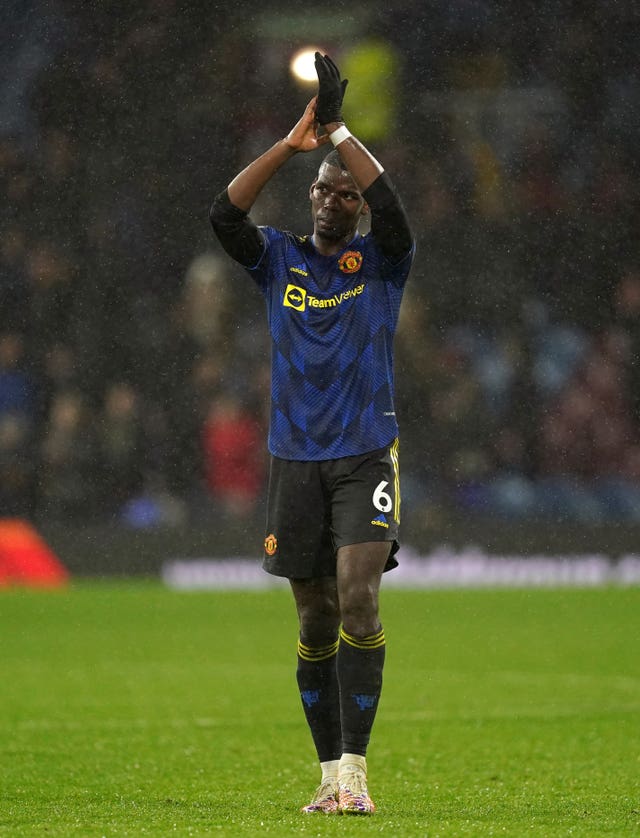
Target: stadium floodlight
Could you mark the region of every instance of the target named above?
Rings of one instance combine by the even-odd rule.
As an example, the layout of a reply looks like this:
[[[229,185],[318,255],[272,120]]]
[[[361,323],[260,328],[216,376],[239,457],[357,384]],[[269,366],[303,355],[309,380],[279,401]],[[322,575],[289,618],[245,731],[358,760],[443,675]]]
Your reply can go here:
[[[291,74],[297,82],[306,85],[317,83],[317,76],[314,61],[314,56],[316,51],[322,52],[324,55],[324,51],[321,47],[308,45],[297,50],[291,58],[289,66]]]

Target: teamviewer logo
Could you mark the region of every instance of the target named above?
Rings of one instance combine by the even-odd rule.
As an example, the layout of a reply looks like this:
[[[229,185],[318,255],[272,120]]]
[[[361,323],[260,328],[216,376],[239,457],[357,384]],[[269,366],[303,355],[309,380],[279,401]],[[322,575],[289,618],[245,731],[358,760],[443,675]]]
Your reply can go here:
[[[305,311],[306,295],[306,290],[298,286],[292,284],[288,284],[285,291],[283,302],[284,307],[290,307],[298,311]]]

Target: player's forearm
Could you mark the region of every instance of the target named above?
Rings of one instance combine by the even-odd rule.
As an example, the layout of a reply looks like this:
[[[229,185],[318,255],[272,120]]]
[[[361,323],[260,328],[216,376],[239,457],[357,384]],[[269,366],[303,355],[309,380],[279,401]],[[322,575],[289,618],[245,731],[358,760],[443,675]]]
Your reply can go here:
[[[380,163],[356,137],[350,136],[340,141],[336,147],[360,191],[366,190],[379,176],[384,170]],[[323,127],[329,135],[341,127],[345,127],[343,123],[329,123]]]
[[[265,186],[283,164],[295,155],[296,151],[287,144],[285,140],[280,140],[267,151],[251,163],[232,180],[228,187],[228,195],[233,205],[242,210],[248,212]]]

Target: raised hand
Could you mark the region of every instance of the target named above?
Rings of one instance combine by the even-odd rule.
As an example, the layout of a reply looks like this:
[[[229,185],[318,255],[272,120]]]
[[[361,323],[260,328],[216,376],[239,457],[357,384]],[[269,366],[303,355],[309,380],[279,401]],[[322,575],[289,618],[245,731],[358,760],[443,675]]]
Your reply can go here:
[[[296,124],[291,130],[285,139],[285,143],[291,148],[298,152],[308,152],[316,149],[325,144],[329,139],[328,135],[317,136],[318,121],[316,115],[316,109],[317,97],[313,97],[307,105],[303,114]]]
[[[317,98],[316,113],[318,121],[320,125],[343,122],[341,110],[345,91],[349,80],[341,80],[340,71],[329,56],[315,52],[315,66],[319,82],[319,89]]]

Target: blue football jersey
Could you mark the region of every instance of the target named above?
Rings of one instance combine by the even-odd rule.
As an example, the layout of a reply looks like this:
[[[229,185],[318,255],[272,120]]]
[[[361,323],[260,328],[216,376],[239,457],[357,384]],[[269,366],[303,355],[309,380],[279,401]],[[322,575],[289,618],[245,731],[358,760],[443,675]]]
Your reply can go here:
[[[371,234],[357,235],[344,250],[330,257],[318,253],[310,237],[301,237],[269,227],[260,227],[265,243],[259,264],[247,269],[265,296],[272,344],[272,391],[269,449],[274,456],[291,460],[326,460],[365,453],[388,445],[398,434],[393,397],[393,362],[392,347],[403,291],[413,257],[413,250],[399,264],[391,265],[383,256]]]

